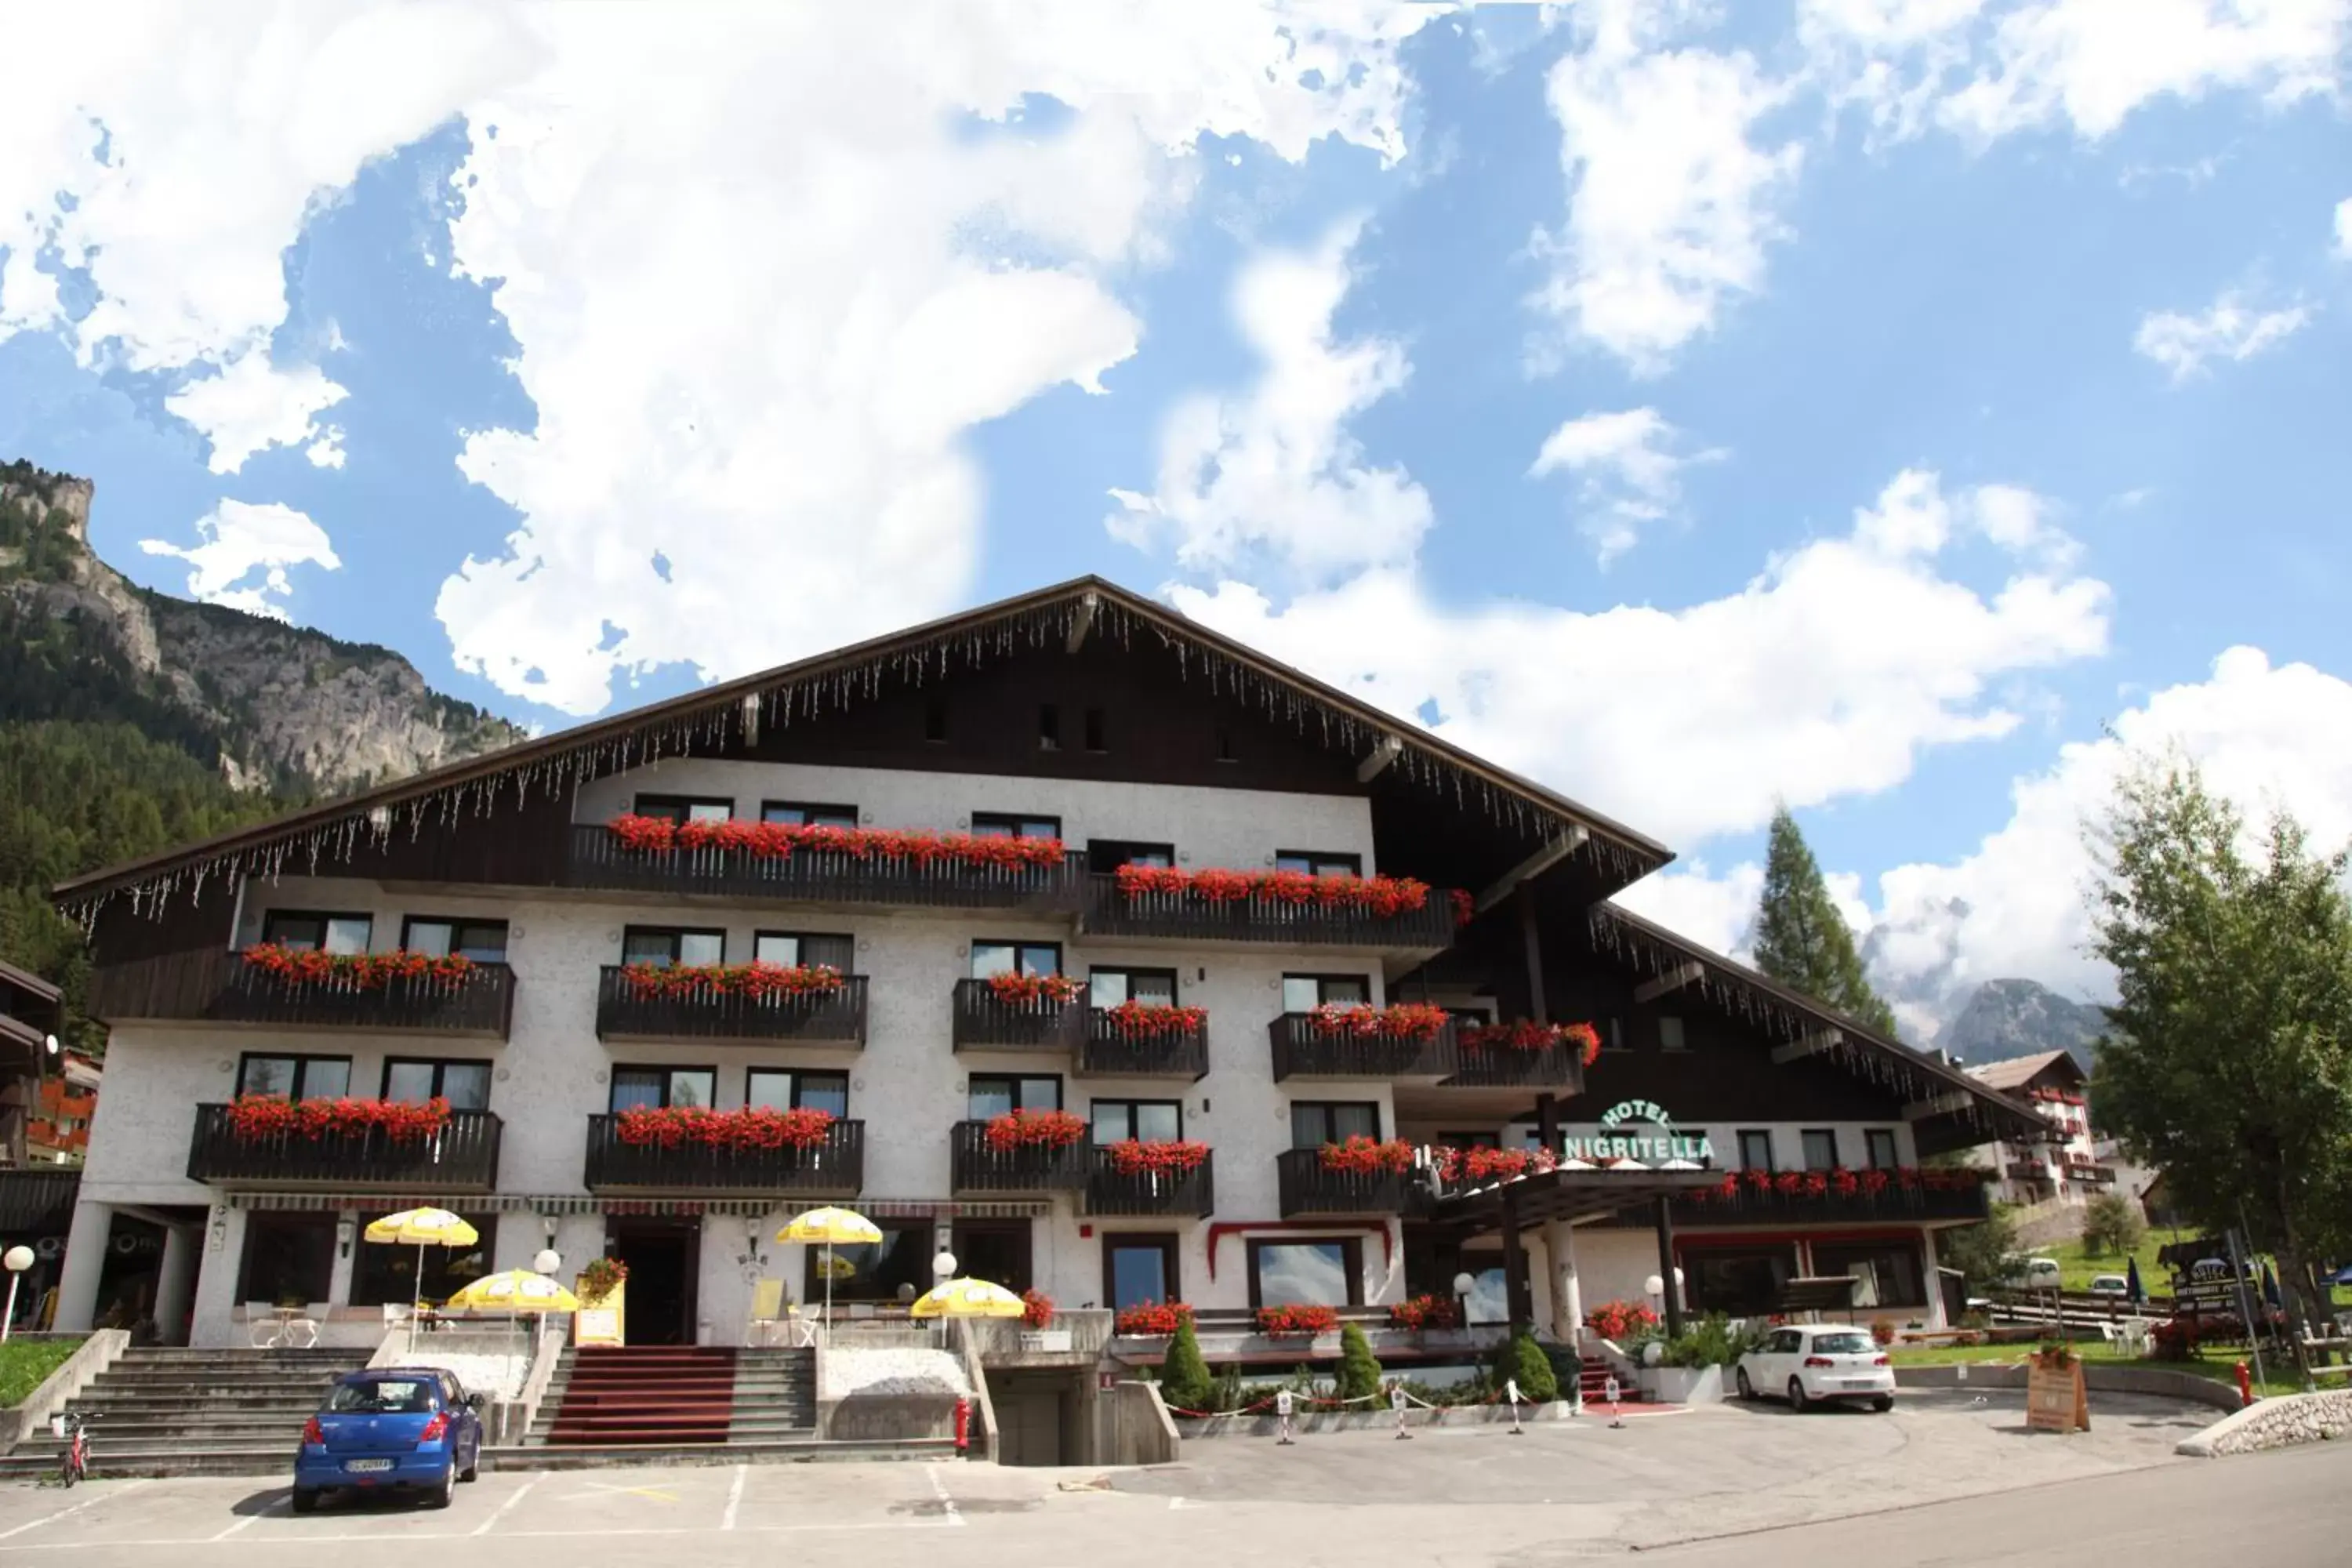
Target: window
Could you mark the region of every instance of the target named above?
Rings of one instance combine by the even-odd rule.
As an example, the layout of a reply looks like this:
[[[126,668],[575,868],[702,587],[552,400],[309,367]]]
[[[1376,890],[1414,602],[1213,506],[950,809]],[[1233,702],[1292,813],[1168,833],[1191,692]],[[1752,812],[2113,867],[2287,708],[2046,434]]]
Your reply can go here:
[[[386,1302],[407,1303],[419,1289],[419,1249],[415,1247],[362,1243],[354,1245],[350,1303],[354,1306],[379,1306]],[[442,1300],[491,1270],[493,1243],[499,1222],[495,1215],[463,1215],[477,1231],[479,1240],[467,1247],[428,1247],[422,1249],[421,1294],[427,1302]]]
[[[756,1068],[747,1069],[745,1105],[756,1109],[824,1110],[837,1119],[846,1117],[849,1089],[848,1074],[837,1071],[801,1071]]]
[[[1061,820],[1057,817],[1017,814],[974,812],[971,817],[971,833],[976,836],[1024,838],[1061,838]]]
[[[1127,865],[1166,868],[1174,865],[1174,847],[1171,844],[1116,840],[1090,839],[1087,844],[1088,870],[1102,875],[1111,874]]]
[[[1353,853],[1303,850],[1276,850],[1276,869],[1282,871],[1297,871],[1317,876],[1361,875],[1361,856]]]
[[[507,953],[508,924],[505,921],[429,917],[410,917],[404,921],[401,946],[407,951],[439,957],[457,955],[479,963],[505,963]]]
[[[1685,1296],[1691,1311],[1701,1314],[1717,1313],[1742,1317],[1760,1317],[1780,1310],[1786,1284],[1796,1273],[1793,1246],[1783,1244],[1776,1247],[1685,1247],[1679,1254],[1679,1266],[1684,1269]]]
[[[876,1220],[884,1236],[880,1243],[805,1247],[804,1300],[823,1300],[827,1293],[826,1265],[830,1258],[832,1298],[837,1302],[884,1302],[912,1300],[933,1284],[929,1263],[936,1251],[931,1220]]]
[[[1741,1130],[1737,1133],[1741,1169],[1770,1172],[1774,1170],[1770,1132],[1765,1130]]]
[[[1683,1051],[1688,1048],[1682,1017],[1675,1016],[1661,1016],[1655,1020],[1660,1048],[1666,1051]]]
[[[1894,1170],[1900,1164],[1895,1134],[1892,1129],[1867,1129],[1865,1134],[1868,1167],[1876,1170]]]
[[[973,942],[971,946],[971,977],[983,980],[999,973],[1047,975],[1061,973],[1061,950],[1059,944],[989,940]]]
[[[1215,760],[1220,763],[1230,763],[1238,761],[1230,730],[1219,725],[1214,733]]]
[[[1369,1005],[1372,998],[1369,979],[1363,975],[1285,974],[1283,982],[1284,1012],[1305,1013],[1325,1005]]]
[[[320,951],[336,954],[359,954],[370,951],[372,937],[372,917],[365,914],[337,914],[273,910],[265,916],[261,942],[299,951]]]
[[[1052,752],[1060,750],[1060,719],[1057,704],[1047,703],[1040,705],[1038,716],[1038,746],[1041,751]]]
[[[803,965],[831,967],[847,974],[854,966],[855,938],[846,933],[759,931],[753,937],[753,960],[790,967]]]
[[[1094,967],[1089,973],[1088,986],[1091,1004],[1097,1007],[1113,1007],[1130,1000],[1152,1005],[1175,1005],[1178,995],[1177,973],[1172,969],[1152,969]]]
[[[1032,1267],[1032,1226],[1030,1221],[990,1221],[957,1220],[951,1227],[950,1249],[958,1260],[958,1272],[963,1277],[991,1281],[1018,1295],[1034,1284]]]
[[[761,822],[782,825],[855,828],[859,823],[858,810],[854,805],[764,801],[761,807]]]
[[[1106,739],[1106,718],[1104,710],[1097,706],[1085,709],[1083,719],[1085,749],[1091,752],[1102,752],[1108,750]]]
[[[1814,1274],[1823,1277],[1849,1275],[1859,1280],[1852,1300],[1856,1308],[1910,1308],[1927,1304],[1920,1254],[1916,1244],[1894,1240],[1834,1244],[1815,1243],[1812,1248]]]
[[[1803,1168],[1809,1171],[1826,1171],[1838,1164],[1836,1140],[1834,1130],[1809,1129],[1801,1132]]]
[[[725,933],[722,930],[638,927],[631,926],[625,931],[622,959],[624,964],[649,963],[656,966],[716,964],[725,962]]]
[[[1146,1142],[1172,1142],[1182,1138],[1182,1113],[1180,1100],[1097,1100],[1092,1102],[1092,1142],[1098,1146],[1134,1139]]]
[[[649,794],[635,796],[635,815],[677,823],[691,821],[725,821],[732,816],[733,804],[731,799],[713,797],[696,797]]]
[[[1472,1327],[1507,1323],[1509,1318],[1507,1277],[1504,1268],[1498,1264],[1484,1266],[1466,1257],[1462,1263],[1462,1271],[1471,1275],[1473,1285],[1464,1303],[1465,1325]]]
[[[1447,1006],[1444,1011],[1460,1027],[1466,1028],[1486,1026],[1494,1021],[1490,1011],[1483,1007]]]
[[[306,1305],[328,1300],[331,1289],[338,1217],[335,1214],[257,1211],[247,1214],[237,1293],[239,1300],[248,1303]],[[405,1253],[414,1266],[414,1248],[373,1247],[368,1250]]]
[[[932,698],[926,702],[924,720],[924,740],[929,743],[944,743],[948,738],[948,713],[947,705],[943,699]]]
[[[350,1057],[247,1054],[240,1061],[237,1089],[238,1094],[273,1095],[293,1100],[342,1098],[350,1093]]]
[[[1361,1288],[1360,1239],[1350,1237],[1298,1240],[1250,1240],[1250,1300],[1252,1307],[1299,1303],[1347,1306],[1360,1303]]]
[[[615,1112],[635,1108],[713,1108],[715,1104],[715,1070],[708,1068],[684,1068],[643,1067],[615,1067],[611,1079],[611,1110]]]
[[[1106,1233],[1104,1238],[1104,1295],[1107,1305],[1116,1311],[1148,1303],[1162,1303],[1181,1300],[1177,1238],[1173,1234]]]
[[[1621,1021],[1617,1016],[1612,1016],[1604,1018],[1600,1026],[1601,1047],[1604,1051],[1613,1052],[1624,1050],[1627,1047]]]
[[[1499,1135],[1490,1131],[1440,1131],[1436,1142],[1443,1145],[1458,1149],[1499,1149],[1503,1146]]]
[[[1311,1149],[1343,1142],[1350,1136],[1380,1137],[1380,1110],[1376,1102],[1339,1102],[1293,1101],[1291,1108],[1293,1148]]]
[[[1016,1110],[1059,1110],[1062,1107],[1062,1081],[1058,1075],[1026,1075],[971,1074],[968,1083],[968,1108],[970,1120],[984,1121]]]
[[[436,1098],[445,1098],[454,1110],[486,1110],[491,1079],[491,1063],[479,1060],[457,1059],[447,1060],[390,1058],[383,1064],[383,1100],[419,1104]]]

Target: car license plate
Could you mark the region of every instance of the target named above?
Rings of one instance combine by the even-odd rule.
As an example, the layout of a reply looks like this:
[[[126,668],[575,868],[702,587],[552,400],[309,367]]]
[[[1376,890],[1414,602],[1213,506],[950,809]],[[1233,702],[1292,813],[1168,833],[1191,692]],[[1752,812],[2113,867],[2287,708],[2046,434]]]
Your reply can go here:
[[[345,1469],[350,1472],[376,1472],[391,1470],[394,1461],[388,1458],[356,1458],[345,1461]]]
[[[1875,1380],[1868,1378],[1845,1379],[1845,1386],[1850,1388],[1867,1389],[1874,1386]]]

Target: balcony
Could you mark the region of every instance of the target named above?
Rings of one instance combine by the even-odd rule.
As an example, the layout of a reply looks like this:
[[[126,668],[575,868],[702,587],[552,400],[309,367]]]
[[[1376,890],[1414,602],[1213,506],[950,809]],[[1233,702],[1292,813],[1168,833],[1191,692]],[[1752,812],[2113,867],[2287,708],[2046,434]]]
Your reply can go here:
[[[79,1168],[49,1166],[0,1170],[0,1234],[14,1241],[36,1239],[46,1235],[65,1236],[70,1227],[81,1173]]]
[[[577,889],[830,905],[1009,910],[1067,916],[1079,907],[1085,873],[1084,853],[1068,851],[1060,865],[1048,867],[992,867],[941,858],[928,862],[803,848],[786,856],[757,856],[742,848],[638,849],[623,845],[602,823],[572,825],[563,885]]]
[[[1000,1150],[988,1144],[986,1121],[968,1121],[955,1123],[950,1139],[952,1185],[955,1195],[1013,1193],[1040,1194],[1076,1190],[1087,1184],[1090,1150],[1084,1142],[1060,1147],[1033,1144]]]
[[[1728,1198],[1715,1190],[1674,1200],[1674,1223],[1685,1226],[1880,1223],[1974,1222],[1989,1217],[1989,1189],[1981,1184],[1955,1188],[1905,1188],[1891,1184],[1878,1194],[1860,1192],[1852,1194],[1757,1192],[1742,1181],[1736,1194]]]
[[[1455,933],[1451,899],[1444,889],[1433,889],[1422,908],[1386,916],[1361,909],[1293,902],[1259,894],[1234,901],[1212,901],[1186,892],[1123,892],[1114,876],[1099,874],[1087,877],[1082,928],[1087,936],[1128,942],[1167,942],[1185,944],[1237,943],[1390,953],[1433,953],[1451,947]]]
[[[316,1137],[292,1131],[244,1137],[231,1122],[226,1104],[198,1104],[187,1169],[189,1179],[222,1185],[299,1185],[353,1189],[365,1187],[415,1192],[486,1192],[495,1188],[502,1123],[498,1115],[483,1110],[453,1110],[439,1132],[428,1136],[395,1138],[381,1128],[320,1131]]]
[[[842,989],[831,993],[756,997],[699,983],[683,994],[638,994],[619,966],[604,966],[600,972],[596,1030],[600,1040],[707,1040],[740,1042],[789,1042],[815,1047],[860,1048],[866,1038],[867,978],[846,975]]]
[[[625,1142],[618,1135],[616,1115],[598,1114],[588,1117],[584,1184],[591,1191],[714,1194],[750,1192],[812,1199],[855,1197],[863,1187],[864,1123],[860,1121],[835,1121],[825,1131],[824,1140],[812,1147],[747,1148],[688,1142],[673,1145]]]
[[[1326,1029],[1313,1014],[1285,1013],[1270,1022],[1274,1079],[1279,1083],[1292,1078],[1355,1079],[1423,1079],[1439,1082],[1455,1077],[1461,1067],[1455,1038],[1455,1025],[1450,1020],[1428,1038]]]
[[[502,1039],[509,1034],[515,984],[512,969],[503,963],[476,963],[463,977],[394,976],[370,987],[340,981],[288,982],[248,965],[237,951],[210,948],[100,967],[90,977],[89,1011],[105,1020],[152,1019],[292,1029],[338,1029]]]
[[[1083,1193],[1084,1213],[1092,1215],[1152,1215],[1205,1217],[1214,1210],[1213,1151],[1193,1170],[1179,1173],[1124,1173],[1114,1168],[1108,1150],[1096,1146],[1086,1150],[1087,1170]]]
[[[1209,1070],[1205,1025],[1155,1034],[1135,1034],[1122,1028],[1103,1008],[1090,1009],[1089,1028],[1081,1049],[1078,1071],[1083,1076],[1202,1079]]]
[[[1279,1212],[1284,1218],[1304,1215],[1383,1215],[1406,1212],[1420,1184],[1413,1171],[1362,1173],[1325,1168],[1320,1148],[1289,1150],[1276,1155]]]
[[[953,991],[951,1042],[954,1049],[1074,1051],[1087,1029],[1089,1009],[1085,1006],[1083,992],[1067,1002],[1045,997],[1012,1002],[999,997],[985,980],[957,981]]]
[[[1444,1080],[1444,1087],[1527,1089],[1570,1096],[1583,1092],[1585,1079],[1580,1053],[1574,1046],[1553,1046],[1534,1049],[1493,1045],[1457,1047],[1458,1071]]]

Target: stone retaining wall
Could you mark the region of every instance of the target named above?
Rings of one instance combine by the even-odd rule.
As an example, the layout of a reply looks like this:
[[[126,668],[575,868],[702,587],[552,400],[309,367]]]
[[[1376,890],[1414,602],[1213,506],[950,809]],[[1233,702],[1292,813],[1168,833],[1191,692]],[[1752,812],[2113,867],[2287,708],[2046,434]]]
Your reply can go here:
[[[2173,1399],[2235,1412],[2242,1405],[2235,1386],[2192,1373],[2156,1366],[2130,1367],[2084,1363],[2085,1384],[2090,1393],[2115,1393]],[[2027,1369],[2022,1365],[1975,1363],[1896,1367],[1897,1388],[1967,1389],[1988,1388],[2022,1391],[2027,1385]]]
[[[1231,1415],[1178,1420],[1177,1428],[1184,1440],[1234,1436],[1275,1436],[1278,1426],[1274,1415]],[[1359,1430],[1393,1430],[1396,1416],[1383,1406],[1374,1412],[1306,1412],[1293,1416],[1294,1431],[1303,1434]],[[1412,1427],[1508,1423],[1512,1415],[1507,1406],[1482,1405],[1413,1408],[1409,1423]],[[1520,1405],[1519,1417],[1524,1422],[1561,1420],[1574,1414],[1575,1407],[1567,1400]]]
[[[2267,1398],[2232,1415],[2177,1445],[2176,1452],[2189,1457],[2219,1457],[2352,1436],[2352,1390],[2333,1390],[2319,1393]]]

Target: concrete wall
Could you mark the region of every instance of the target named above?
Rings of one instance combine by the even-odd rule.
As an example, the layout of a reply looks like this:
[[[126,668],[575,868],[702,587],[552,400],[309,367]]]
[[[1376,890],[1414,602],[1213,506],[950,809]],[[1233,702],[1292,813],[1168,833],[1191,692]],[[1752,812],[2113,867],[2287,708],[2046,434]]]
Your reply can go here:
[[[2210,1458],[2339,1438],[2352,1434],[2352,1390],[2336,1389],[2317,1393],[2263,1399],[2179,1444],[2175,1451],[2187,1456]]]

